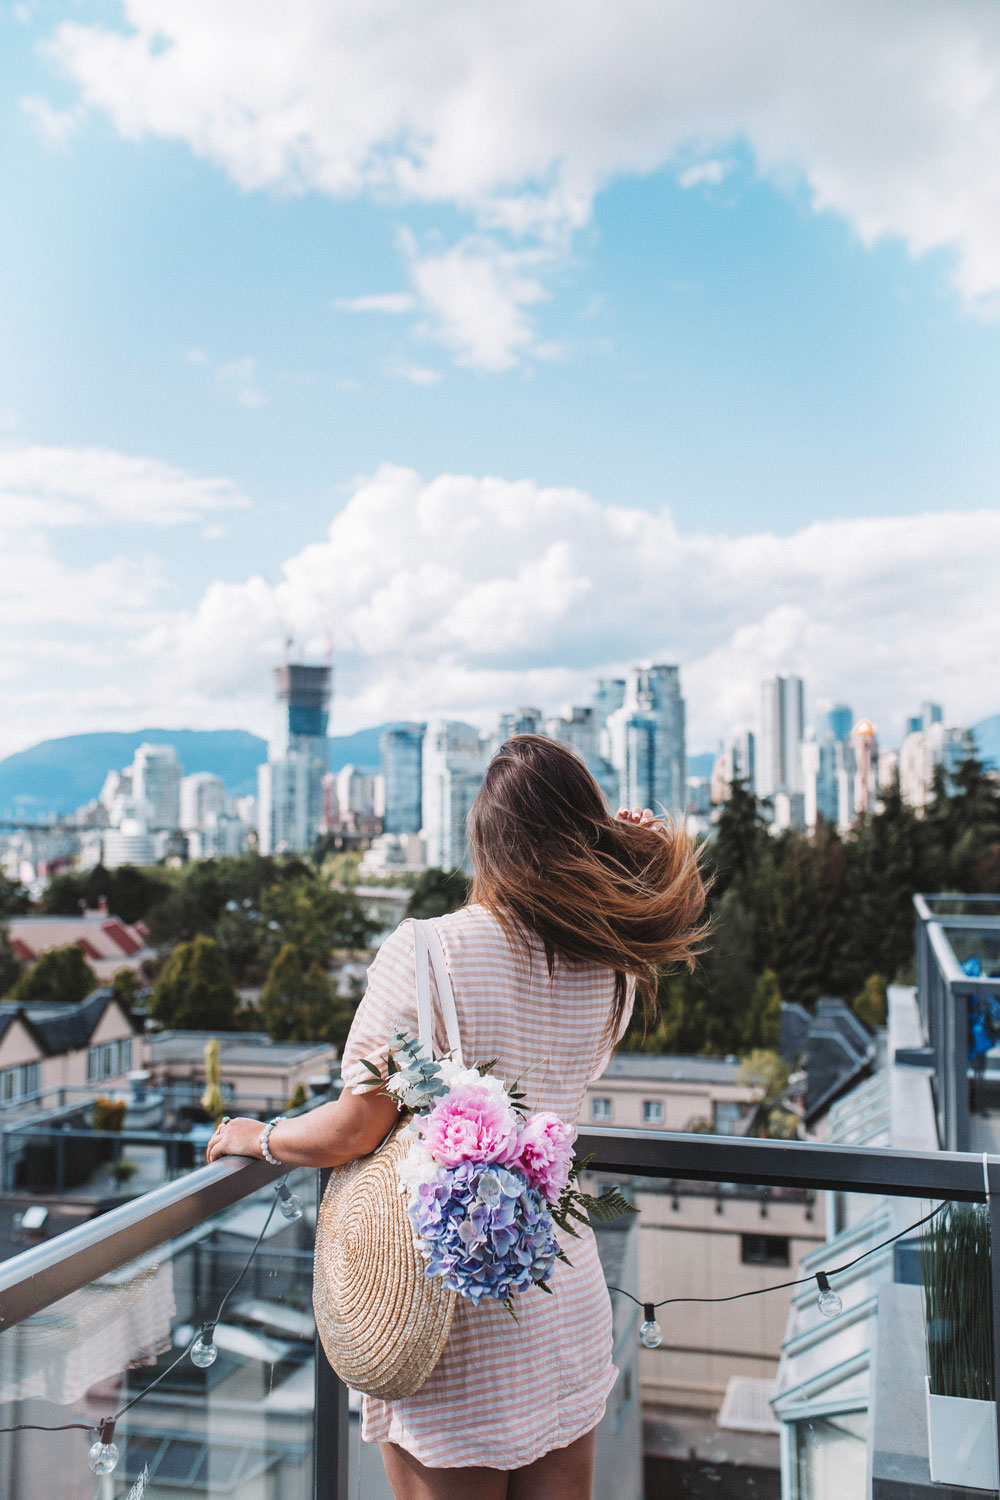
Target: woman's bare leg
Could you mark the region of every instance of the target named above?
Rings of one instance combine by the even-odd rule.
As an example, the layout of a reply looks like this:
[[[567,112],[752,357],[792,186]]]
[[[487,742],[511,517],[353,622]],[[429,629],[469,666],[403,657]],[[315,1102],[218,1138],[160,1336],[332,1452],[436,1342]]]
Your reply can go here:
[[[426,1467],[397,1444],[384,1442],[380,1446],[387,1477],[396,1500],[508,1500],[508,1472],[482,1467],[435,1469]]]
[[[507,1500],[591,1500],[594,1468],[595,1434],[593,1430],[565,1447],[551,1450],[533,1463],[510,1472]]]

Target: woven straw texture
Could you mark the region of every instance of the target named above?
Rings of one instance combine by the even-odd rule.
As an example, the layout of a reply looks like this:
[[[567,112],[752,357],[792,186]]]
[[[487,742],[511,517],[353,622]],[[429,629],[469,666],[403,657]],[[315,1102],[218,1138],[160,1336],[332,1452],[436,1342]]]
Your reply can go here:
[[[396,1400],[418,1391],[437,1364],[451,1328],[456,1293],[444,1289],[440,1279],[425,1276],[425,1262],[415,1246],[395,1166],[409,1147],[400,1125],[376,1153],[333,1170],[320,1207],[316,1232],[313,1301],[317,1329],[331,1366],[351,1389],[386,1400]]]

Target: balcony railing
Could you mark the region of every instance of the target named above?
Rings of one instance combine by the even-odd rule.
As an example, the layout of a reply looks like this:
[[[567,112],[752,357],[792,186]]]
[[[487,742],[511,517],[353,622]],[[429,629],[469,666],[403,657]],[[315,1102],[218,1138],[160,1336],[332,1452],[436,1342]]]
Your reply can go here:
[[[993,1307],[1000,1310],[1000,1156],[977,1156],[970,1153],[902,1151],[863,1147],[606,1129],[580,1135],[580,1152],[592,1156],[591,1170],[634,1178],[727,1183],[890,1197],[988,1203],[993,1253]],[[126,1265],[182,1237],[277,1180],[281,1172],[262,1163],[229,1159],[196,1171],[137,1200],[0,1264],[0,1337]],[[314,1500],[348,1500],[348,1396],[317,1346],[315,1361],[315,1401],[309,1434],[312,1451]],[[90,1439],[80,1433],[78,1459],[82,1468]],[[38,1493],[24,1475],[22,1492],[12,1487],[12,1495]],[[995,1357],[999,1343],[996,1317],[993,1332]]]
[[[917,895],[914,899],[916,918],[916,962],[917,992],[925,1046],[914,1049],[905,1060],[932,1071],[939,1140],[944,1148],[961,1151],[1000,1148],[1000,1134],[976,1126],[992,1096],[1000,1103],[1000,1055],[980,1054],[974,1063],[970,1057],[973,1009],[993,999],[1000,1002],[1000,976],[1000,954],[1000,898],[985,896]],[[978,958],[981,974],[969,974],[963,966]],[[972,1107],[973,1094],[978,1092],[978,1109]]]

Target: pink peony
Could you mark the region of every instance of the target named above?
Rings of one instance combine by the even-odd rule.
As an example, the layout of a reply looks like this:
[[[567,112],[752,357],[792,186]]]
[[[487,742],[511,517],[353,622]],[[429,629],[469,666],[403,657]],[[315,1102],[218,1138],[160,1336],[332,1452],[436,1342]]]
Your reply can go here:
[[[552,1111],[540,1111],[530,1116],[505,1159],[510,1167],[523,1173],[531,1185],[543,1195],[548,1202],[555,1203],[568,1183],[573,1156],[573,1129]]]
[[[446,1166],[454,1166],[463,1161],[491,1162],[506,1155],[516,1139],[517,1120],[512,1110],[485,1085],[472,1083],[455,1086],[418,1123],[425,1143],[435,1158]]]

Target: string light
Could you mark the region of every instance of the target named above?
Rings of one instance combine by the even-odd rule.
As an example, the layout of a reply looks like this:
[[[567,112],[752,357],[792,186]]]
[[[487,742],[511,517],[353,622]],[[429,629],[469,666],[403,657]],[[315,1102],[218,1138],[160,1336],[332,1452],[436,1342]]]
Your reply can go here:
[[[817,1308],[824,1317],[833,1318],[839,1315],[842,1311],[843,1306],[841,1297],[832,1288],[827,1274],[821,1271],[816,1274],[816,1279],[819,1290],[819,1294],[817,1298]]]
[[[639,1340],[641,1345],[646,1348],[651,1349],[659,1347],[662,1341],[662,1330],[655,1317],[655,1308],[653,1304],[647,1302],[644,1306],[644,1320],[639,1331]]]
[[[276,1207],[280,1207],[286,1219],[293,1222],[303,1216],[302,1201],[290,1191],[283,1177],[275,1185],[275,1195],[256,1240],[238,1274],[221,1299],[214,1318],[204,1324],[176,1358],[157,1376],[112,1416],[104,1419],[95,1427],[92,1423],[78,1422],[54,1425],[25,1423],[0,1428],[0,1433],[30,1430],[51,1432],[78,1429],[97,1435],[88,1452],[88,1465],[93,1474],[103,1476],[113,1472],[119,1460],[119,1447],[114,1441],[116,1424],[133,1407],[143,1400],[188,1356],[198,1368],[207,1368],[214,1364],[218,1354],[214,1333],[226,1304],[242,1281],[264,1239]]]
[[[100,1424],[98,1439],[89,1450],[89,1466],[94,1475],[109,1475],[116,1467],[119,1457],[119,1450],[114,1441],[115,1419],[110,1417]]]
[[[834,1318],[843,1310],[842,1299],[830,1284],[829,1277],[841,1274],[852,1268],[864,1259],[918,1229],[939,1215],[948,1204],[942,1203],[927,1215],[876,1245],[871,1247],[843,1265],[786,1282],[720,1297],[690,1297],[668,1298],[655,1303],[643,1301],[625,1288],[609,1285],[607,1290],[627,1297],[643,1309],[643,1321],[639,1330],[639,1343],[646,1348],[658,1348],[662,1341],[662,1331],[655,1317],[657,1308],[683,1303],[692,1304],[709,1304],[724,1303],[805,1285],[815,1281],[818,1287],[817,1306],[823,1317]]]

